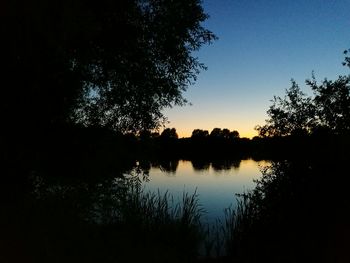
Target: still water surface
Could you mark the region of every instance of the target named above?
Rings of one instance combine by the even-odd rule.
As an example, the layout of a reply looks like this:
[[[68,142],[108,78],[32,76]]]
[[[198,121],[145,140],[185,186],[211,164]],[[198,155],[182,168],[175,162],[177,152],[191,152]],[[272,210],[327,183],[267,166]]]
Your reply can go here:
[[[191,194],[196,191],[198,195],[200,205],[206,211],[203,216],[203,221],[212,222],[218,218],[222,218],[224,214],[224,209],[230,207],[235,207],[237,203],[236,195],[247,191],[255,187],[254,179],[259,179],[261,176],[261,168],[270,164],[266,161],[256,161],[249,159],[245,160],[219,162],[197,163],[194,161],[177,161],[169,162],[164,165],[153,165],[150,170],[149,175],[149,181],[145,183],[145,190],[156,191],[163,193],[167,191],[173,196],[175,200],[181,200],[184,191]]]

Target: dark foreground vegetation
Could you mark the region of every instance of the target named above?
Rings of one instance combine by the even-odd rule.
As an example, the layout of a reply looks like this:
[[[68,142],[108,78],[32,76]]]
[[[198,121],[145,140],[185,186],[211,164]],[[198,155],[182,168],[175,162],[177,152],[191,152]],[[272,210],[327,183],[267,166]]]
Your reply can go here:
[[[348,186],[349,138],[350,89],[349,84],[350,78],[341,76],[335,81],[324,80],[321,86],[317,84],[315,79],[305,81],[314,90],[314,97],[308,97],[301,91],[296,83],[292,80],[292,87],[287,90],[284,98],[274,97],[272,105],[267,112],[269,117],[265,125],[257,127],[260,137],[252,139],[257,143],[253,149],[263,149],[274,156],[271,167],[264,169],[262,178],[258,180],[256,188],[252,191],[241,195],[241,202],[236,210],[228,210],[223,232],[225,239],[226,257],[222,261],[235,262],[348,262],[350,258],[347,252],[349,241],[350,223],[349,219],[350,199],[348,195]],[[350,61],[346,59],[345,65]]]
[[[324,158],[320,157],[312,160],[302,160],[286,162],[277,162],[265,171],[256,188],[251,192],[243,195],[241,205],[237,211],[233,211],[227,218],[228,229],[226,239],[228,258],[234,262],[259,262],[263,261],[274,262],[349,262],[349,256],[346,251],[349,243],[349,200],[347,182],[347,164],[337,159]]]
[[[18,194],[3,206],[1,222],[2,227],[1,246],[1,262],[149,262],[187,262],[195,260],[200,242],[202,238],[199,219],[201,213],[196,194],[190,195],[184,193],[182,201],[178,203],[172,200],[168,194],[147,193],[143,192],[137,177],[109,180],[101,180],[97,183],[84,180],[56,178],[49,180],[38,177],[32,177],[32,192],[28,193]]]

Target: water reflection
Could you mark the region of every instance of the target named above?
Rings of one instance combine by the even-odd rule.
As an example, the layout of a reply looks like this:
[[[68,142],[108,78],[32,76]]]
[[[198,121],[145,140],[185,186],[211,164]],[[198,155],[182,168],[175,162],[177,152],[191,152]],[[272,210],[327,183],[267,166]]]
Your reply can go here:
[[[213,221],[218,217],[222,217],[225,208],[236,205],[236,198],[235,194],[239,194],[251,189],[255,186],[254,179],[258,179],[261,175],[260,168],[270,164],[266,161],[256,161],[249,159],[247,160],[217,160],[213,161],[195,160],[188,161],[182,160],[174,162],[161,162],[150,165],[149,176],[149,181],[144,184],[145,189],[151,191],[159,191],[163,192],[168,191],[176,199],[180,199],[184,191],[192,193],[196,190],[199,195],[199,199],[200,203],[206,211],[205,216],[206,220]]]
[[[193,160],[191,161],[194,172],[195,171],[209,170],[210,166],[210,162],[201,160]]]
[[[71,210],[77,212],[85,218],[96,218],[96,214],[104,214],[104,220],[112,220],[112,212],[108,215],[108,211],[112,211],[116,201],[122,192],[126,190],[129,179],[138,180],[138,182],[146,191],[163,193],[167,192],[176,199],[174,201],[180,200],[183,192],[193,193],[197,191],[200,203],[206,211],[206,216],[210,221],[222,216],[225,208],[236,205],[236,199],[235,194],[239,194],[251,189],[255,186],[254,179],[258,179],[261,175],[260,168],[269,164],[269,162],[263,161],[256,161],[250,159],[246,160],[193,160],[189,161],[183,160],[159,160],[155,162],[143,161],[137,162],[135,167],[124,173],[125,178],[118,177],[102,178],[93,180],[68,178],[43,178],[39,176],[33,177],[33,193],[36,199],[41,200],[51,200],[55,199],[58,203],[62,201],[73,200],[69,202],[72,206],[79,207],[79,212],[75,207]]]
[[[153,168],[159,168],[162,172],[167,173],[176,174],[180,161],[182,166],[184,165],[184,161],[190,163],[194,172],[203,172],[211,170],[211,169],[217,172],[227,171],[234,170],[239,170],[242,159],[229,159],[225,160],[221,159],[211,160],[197,159],[185,161],[186,160],[171,160],[165,159],[167,160],[143,161],[137,162],[137,167],[141,169],[146,172],[149,172]],[[257,163],[263,164],[264,161],[259,161],[251,160]]]
[[[233,160],[227,161],[229,160],[222,161],[218,161],[218,160],[211,163],[212,168],[216,171],[229,170],[233,169],[237,170],[239,169],[241,160]]]
[[[152,162],[152,165],[150,165],[150,169],[152,167],[156,167],[160,169],[160,170],[164,172],[169,173],[175,174],[179,164],[179,160],[158,160],[160,161]]]
[[[13,239],[15,243],[22,242],[27,250],[20,253],[27,258],[40,258],[46,253],[37,248],[47,248],[51,251],[41,261],[33,260],[33,262],[50,262],[54,261],[67,262],[80,262],[81,258],[74,258],[70,261],[71,255],[60,251],[70,251],[71,247],[75,247],[76,255],[86,255],[84,261],[89,262],[90,257],[95,259],[91,262],[110,262],[103,256],[113,258],[115,262],[125,262],[130,256],[130,249],[134,248],[137,236],[137,251],[144,251],[157,247],[156,255],[164,244],[164,251],[168,251],[176,244],[181,244],[180,252],[192,247],[196,242],[196,236],[190,235],[196,231],[183,230],[183,225],[178,225],[179,206],[174,205],[182,202],[183,193],[187,191],[190,195],[197,191],[200,205],[205,211],[203,222],[212,222],[218,217],[222,216],[224,208],[235,205],[235,193],[240,193],[255,186],[253,180],[260,177],[259,164],[264,163],[251,160],[227,161],[203,161],[162,160],[155,162],[138,161],[133,169],[116,172],[113,176],[88,176],[84,177],[64,176],[46,176],[39,172],[33,173],[28,181],[27,192],[21,192],[13,202],[2,209],[5,215],[6,227],[5,240]],[[13,189],[7,188],[8,194],[13,194]],[[186,225],[191,228],[198,225],[190,225]],[[148,191],[155,193],[147,195]],[[151,245],[145,248],[145,243]],[[124,177],[119,176],[123,173]]]

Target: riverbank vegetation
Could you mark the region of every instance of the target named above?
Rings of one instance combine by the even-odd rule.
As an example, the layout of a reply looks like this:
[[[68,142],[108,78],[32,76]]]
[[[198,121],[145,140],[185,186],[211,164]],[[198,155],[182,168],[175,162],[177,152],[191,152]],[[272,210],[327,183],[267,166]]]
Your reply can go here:
[[[227,213],[224,232],[227,255],[226,262],[346,262],[350,260],[346,252],[346,248],[349,241],[348,235],[350,230],[348,212],[350,200],[347,194],[347,174],[349,158],[349,125],[350,95],[349,77],[341,76],[335,81],[325,80],[318,86],[315,79],[305,81],[314,90],[314,97],[308,97],[301,91],[296,83],[292,80],[292,87],[287,90],[284,98],[274,97],[272,106],[268,110],[268,118],[265,125],[256,127],[260,136],[259,140],[275,141],[280,147],[288,149],[289,155],[285,160],[275,160],[270,167],[264,168],[262,178],[258,180],[255,189],[241,195],[241,202],[236,210],[232,210]]]

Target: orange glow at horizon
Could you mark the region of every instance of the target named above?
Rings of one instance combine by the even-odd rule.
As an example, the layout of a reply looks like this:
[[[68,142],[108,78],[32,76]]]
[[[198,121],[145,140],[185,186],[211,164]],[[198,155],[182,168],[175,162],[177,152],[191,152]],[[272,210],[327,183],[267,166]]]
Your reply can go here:
[[[231,108],[231,103],[222,101],[209,103],[205,101],[199,101],[200,98],[193,97],[189,99],[195,102],[190,106],[169,108],[164,111],[164,115],[168,118],[168,122],[165,126],[168,128],[175,128],[179,137],[180,138],[187,137],[191,137],[193,130],[197,129],[206,130],[210,133],[215,128],[228,129],[231,131],[235,130],[239,132],[240,137],[252,138],[258,135],[257,131],[254,128],[258,125],[264,125],[267,118],[266,111],[256,111],[255,108],[258,103],[254,100],[253,101],[249,100],[245,101],[244,106],[236,108]],[[262,107],[264,108],[268,108],[268,100]],[[159,132],[163,132],[161,128]]]
[[[243,118],[231,116],[220,116],[220,118],[211,116],[205,116],[195,117],[189,113],[185,113],[186,109],[182,108],[167,112],[169,122],[166,124],[166,128],[175,128],[179,137],[179,138],[190,137],[194,129],[206,130],[210,133],[214,128],[219,128],[223,129],[226,128],[231,131],[235,130],[239,132],[240,137],[251,138],[258,135],[257,131],[254,128],[258,125],[263,125],[265,121],[263,121],[267,118],[263,115],[256,118]],[[178,111],[184,111],[180,115]],[[159,132],[161,133],[163,129],[160,129]]]
[[[240,136],[240,138],[247,138],[252,139],[253,137],[258,135],[258,134],[255,130],[251,131],[248,130],[248,131],[241,132],[240,130],[232,128],[232,129],[225,127],[213,127],[215,128],[219,128],[223,129],[226,128],[230,130],[230,131],[235,130],[236,130],[239,132]],[[191,137],[192,131],[195,129],[189,130],[178,129],[174,126],[174,129],[175,127],[179,138],[184,138]],[[195,128],[197,129],[208,130],[209,134],[213,128],[209,129],[203,128]],[[173,126],[168,126],[172,128]]]

